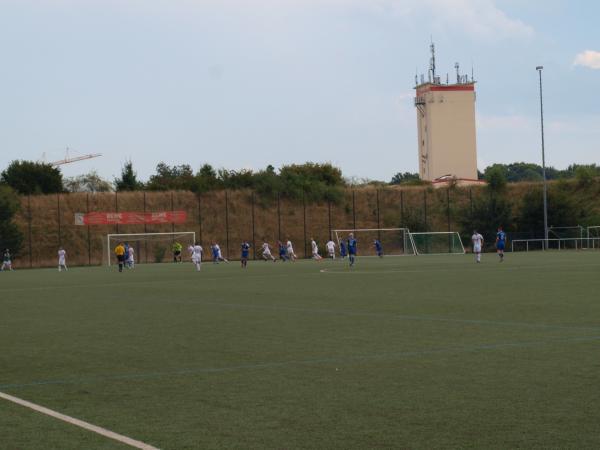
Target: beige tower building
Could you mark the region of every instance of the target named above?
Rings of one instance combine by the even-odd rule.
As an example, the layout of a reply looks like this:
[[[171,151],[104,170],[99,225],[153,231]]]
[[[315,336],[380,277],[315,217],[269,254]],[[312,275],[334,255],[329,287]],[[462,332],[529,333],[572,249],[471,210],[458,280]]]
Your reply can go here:
[[[455,65],[456,73],[456,83],[450,84],[448,74],[443,84],[435,70],[435,56],[433,43],[431,49],[432,53],[428,78],[421,76],[421,80],[415,79],[415,105],[417,110],[419,173],[421,179],[431,181],[446,176],[450,176],[465,180],[477,180],[477,164],[475,110],[475,81],[466,75],[461,75],[458,64]]]

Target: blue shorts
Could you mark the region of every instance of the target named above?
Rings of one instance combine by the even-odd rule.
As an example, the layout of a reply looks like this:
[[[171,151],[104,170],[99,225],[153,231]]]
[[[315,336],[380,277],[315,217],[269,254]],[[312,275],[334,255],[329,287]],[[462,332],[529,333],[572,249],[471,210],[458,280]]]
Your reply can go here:
[[[503,241],[499,241],[497,244],[497,250],[504,250],[505,248],[505,242]]]

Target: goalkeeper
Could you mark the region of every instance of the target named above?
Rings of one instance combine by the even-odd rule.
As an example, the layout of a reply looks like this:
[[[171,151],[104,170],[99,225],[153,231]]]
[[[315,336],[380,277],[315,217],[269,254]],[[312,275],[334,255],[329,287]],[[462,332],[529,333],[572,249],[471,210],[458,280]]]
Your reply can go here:
[[[181,253],[183,248],[182,244],[178,242],[175,242],[172,247],[174,263],[178,263],[177,262],[181,263],[182,261]]]

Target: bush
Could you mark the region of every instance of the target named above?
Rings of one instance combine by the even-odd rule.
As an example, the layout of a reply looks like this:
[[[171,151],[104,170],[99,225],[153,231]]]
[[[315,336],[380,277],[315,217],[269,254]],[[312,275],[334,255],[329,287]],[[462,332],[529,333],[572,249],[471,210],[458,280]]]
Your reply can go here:
[[[29,161],[12,161],[9,165],[1,174],[2,181],[19,193],[27,195],[30,194],[42,194],[59,193],[63,191],[63,180],[60,170],[48,164]]]
[[[10,248],[12,255],[18,255],[20,251],[23,239],[22,234],[17,226],[13,221],[14,216],[20,206],[17,194],[9,187],[4,185],[0,185],[0,249]]]

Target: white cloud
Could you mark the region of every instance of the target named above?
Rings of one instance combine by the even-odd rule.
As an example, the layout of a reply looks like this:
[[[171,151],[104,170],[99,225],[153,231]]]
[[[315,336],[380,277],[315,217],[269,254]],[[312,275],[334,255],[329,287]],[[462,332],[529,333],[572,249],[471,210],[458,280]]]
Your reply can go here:
[[[577,66],[581,66],[593,69],[600,70],[600,52],[591,50],[586,50],[576,55],[573,65]]]

